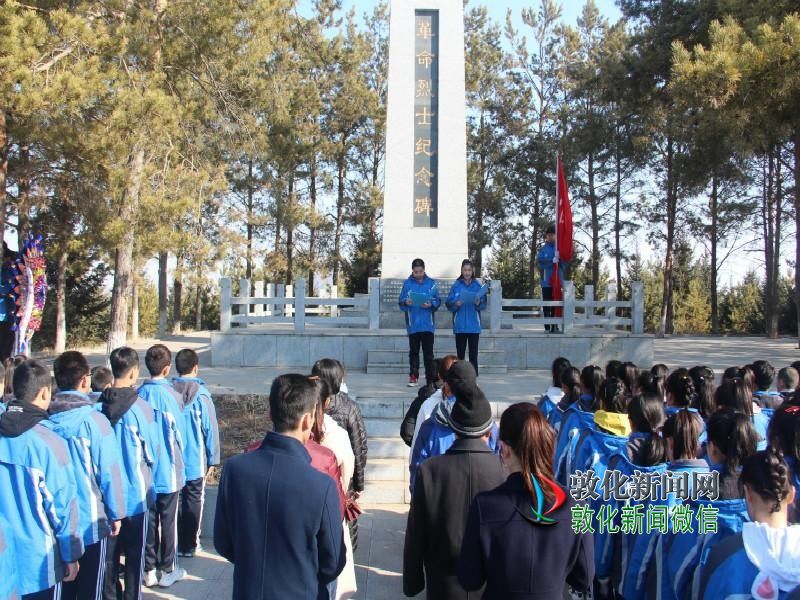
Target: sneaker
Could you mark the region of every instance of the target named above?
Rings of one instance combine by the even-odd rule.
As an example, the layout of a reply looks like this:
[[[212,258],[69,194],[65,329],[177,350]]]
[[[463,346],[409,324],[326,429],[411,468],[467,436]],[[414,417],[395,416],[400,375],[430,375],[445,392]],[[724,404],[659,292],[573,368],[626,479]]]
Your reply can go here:
[[[196,548],[182,551],[179,551],[178,554],[180,557],[184,557],[191,558],[195,557],[198,552],[202,550],[202,549],[199,545]]]
[[[179,567],[170,572],[163,572],[158,584],[161,587],[166,588],[183,579],[186,577],[186,572],[183,568],[179,568]]]
[[[146,587],[153,587],[158,584],[158,579],[156,575],[156,570],[151,570],[149,571],[145,571],[143,577],[142,584]]]
[[[414,387],[417,385],[418,381],[418,377],[414,375],[409,375],[409,380],[407,386],[410,387]]]

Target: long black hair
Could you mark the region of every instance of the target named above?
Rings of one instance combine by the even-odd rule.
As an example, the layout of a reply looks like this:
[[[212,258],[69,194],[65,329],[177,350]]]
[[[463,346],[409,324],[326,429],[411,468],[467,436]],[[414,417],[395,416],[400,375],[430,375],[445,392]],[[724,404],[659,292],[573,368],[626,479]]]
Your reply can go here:
[[[758,436],[749,417],[741,412],[737,412],[729,408],[722,408],[713,413],[707,422],[707,442],[713,442],[716,447],[725,457],[724,463],[725,473],[736,473],[744,460],[756,452]]]
[[[766,501],[774,502],[770,512],[774,513],[779,512],[782,504],[790,494],[791,485],[789,469],[780,450],[769,446],[767,450],[758,452],[744,460],[740,478],[740,482]]]
[[[686,410],[679,410],[667,419],[662,430],[664,438],[672,439],[672,460],[683,460],[696,458],[700,448],[699,438],[703,430],[703,422],[699,414]]]
[[[596,411],[600,403],[603,391],[603,387],[605,380],[602,369],[598,366],[589,365],[584,367],[581,373],[581,385],[592,397],[591,410]]]
[[[667,395],[672,397],[672,401],[673,405],[681,408],[686,408],[690,407],[695,395],[695,388],[687,370],[682,368],[672,372],[667,379],[665,388]]]
[[[716,405],[714,397],[715,388],[716,389],[713,370],[706,366],[701,366],[697,365],[689,370],[689,375],[692,380],[695,390],[695,397],[692,403],[692,407],[697,409],[705,420],[716,410]]]
[[[643,442],[637,456],[636,464],[643,466],[651,466],[666,462],[667,458],[667,447],[664,440],[658,433],[664,421],[663,401],[660,396],[651,394],[637,396],[632,399],[628,407],[628,415],[633,431],[639,433],[651,434]]]

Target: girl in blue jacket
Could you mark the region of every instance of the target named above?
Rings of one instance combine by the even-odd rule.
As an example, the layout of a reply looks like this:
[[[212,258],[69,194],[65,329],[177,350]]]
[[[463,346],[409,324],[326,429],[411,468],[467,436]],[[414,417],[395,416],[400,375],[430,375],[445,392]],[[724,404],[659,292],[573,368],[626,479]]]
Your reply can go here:
[[[479,337],[482,329],[480,313],[486,308],[487,296],[487,288],[474,278],[474,268],[472,262],[468,259],[464,259],[461,266],[461,276],[453,283],[446,301],[446,306],[453,315],[453,331],[455,336],[458,359],[464,361],[466,348],[469,347],[469,360],[478,375],[478,355]]]
[[[794,500],[795,492],[790,483],[788,467],[779,448],[769,448],[745,460],[741,475],[748,511],[752,521],[743,525],[741,533],[730,536],[714,547],[700,568],[699,598],[706,599],[729,598],[753,598],[757,600],[783,600],[800,585],[800,525],[790,525],[788,521],[788,507]]]
[[[789,520],[793,523],[800,523],[800,406],[792,405],[786,405],[777,409],[769,424],[768,435],[769,445],[775,448],[781,449],[784,454],[784,458],[789,467],[789,476],[795,491],[795,501],[789,509]]]

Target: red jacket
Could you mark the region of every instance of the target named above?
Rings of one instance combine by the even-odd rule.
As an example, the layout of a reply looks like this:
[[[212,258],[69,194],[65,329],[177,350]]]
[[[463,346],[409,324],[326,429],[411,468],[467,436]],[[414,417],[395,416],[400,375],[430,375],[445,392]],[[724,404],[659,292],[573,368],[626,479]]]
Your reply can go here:
[[[340,510],[343,519],[345,515],[346,499],[341,482],[341,471],[338,465],[335,454],[329,449],[310,439],[305,446],[311,457],[311,466],[322,473],[326,474],[334,480],[338,491],[340,503]],[[257,441],[246,447],[245,452],[250,452],[258,449],[263,442]]]

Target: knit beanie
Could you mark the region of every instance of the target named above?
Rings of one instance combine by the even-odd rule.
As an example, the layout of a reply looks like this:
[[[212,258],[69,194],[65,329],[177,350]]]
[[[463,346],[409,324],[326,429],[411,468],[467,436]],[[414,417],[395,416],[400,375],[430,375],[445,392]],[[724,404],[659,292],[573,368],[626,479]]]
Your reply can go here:
[[[456,399],[448,418],[448,423],[456,435],[464,437],[481,437],[491,430],[493,424],[492,409],[485,395],[477,385],[474,369],[470,363],[465,361],[457,361],[449,369],[446,376],[447,382]]]

